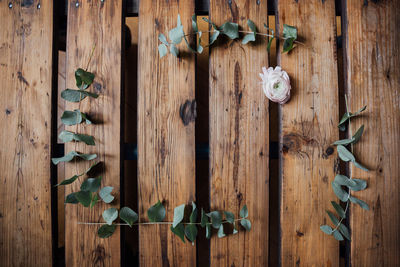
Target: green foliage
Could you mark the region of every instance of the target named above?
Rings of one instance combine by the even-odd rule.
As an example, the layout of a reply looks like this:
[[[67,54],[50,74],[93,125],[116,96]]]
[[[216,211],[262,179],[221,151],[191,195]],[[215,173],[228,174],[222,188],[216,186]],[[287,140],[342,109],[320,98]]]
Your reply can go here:
[[[220,226],[222,222],[222,216],[220,212],[218,211],[213,211],[211,212],[206,214],[211,220],[211,224],[213,228],[218,229],[219,229]]]
[[[240,211],[240,217],[245,218],[249,217],[248,216],[248,212],[247,205],[244,205]]]
[[[82,183],[80,188],[81,190],[82,191],[97,192],[101,185],[101,181],[102,177],[98,177],[100,178],[89,178],[87,179]]]
[[[104,209],[102,216],[104,220],[109,225],[111,225],[115,219],[116,220],[118,217],[118,210],[115,208],[110,208],[105,210]]]
[[[88,91],[80,90],[68,89],[66,89],[61,92],[61,97],[65,100],[71,102],[79,102],[89,96],[89,97],[96,98],[98,97],[98,94],[89,92]]]
[[[99,193],[100,197],[103,201],[105,203],[110,203],[114,200],[114,196],[111,195],[112,190],[113,192],[113,187],[109,186],[106,186],[101,189]]]
[[[94,146],[95,144],[93,136],[88,135],[84,134],[78,134],[68,131],[65,130],[61,132],[58,137],[63,143],[71,142],[72,141],[83,142],[88,145]]]
[[[182,204],[182,205],[175,207],[174,212],[173,222],[172,227],[175,228],[183,219],[184,218],[185,204]]]
[[[112,224],[113,225],[104,224],[106,225],[103,225],[99,228],[97,233],[100,238],[107,238],[111,236],[115,231],[116,229],[116,225]]]
[[[164,207],[160,201],[159,200],[156,204],[149,208],[148,212],[147,210],[148,217],[151,222],[160,222],[164,220],[166,213],[165,207]]]
[[[58,164],[61,162],[68,162],[77,157],[87,161],[92,160],[97,158],[97,154],[85,154],[74,151],[71,151],[66,155],[62,157],[58,158],[52,158],[52,160],[53,164],[57,165]]]
[[[61,120],[63,124],[68,125],[74,125],[82,123],[84,120],[86,124],[90,124],[92,123],[88,118],[88,116],[84,113],[83,113],[79,111],[81,110],[77,109],[73,111],[64,111],[61,117]]]
[[[248,231],[252,230],[251,229],[251,224],[250,220],[246,219],[241,219],[240,222],[243,227]]]
[[[176,235],[185,243],[185,228],[183,224],[181,223],[180,223],[174,228],[172,225],[170,228],[172,232]]]

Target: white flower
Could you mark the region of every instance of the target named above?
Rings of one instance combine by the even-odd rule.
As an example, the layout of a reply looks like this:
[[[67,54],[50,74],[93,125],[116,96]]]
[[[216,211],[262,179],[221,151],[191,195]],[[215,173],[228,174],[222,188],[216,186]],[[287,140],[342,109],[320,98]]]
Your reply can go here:
[[[281,104],[285,104],[290,98],[290,92],[291,88],[290,81],[289,77],[287,73],[281,69],[278,65],[275,69],[271,67],[267,69],[264,67],[262,68],[263,72],[259,74],[262,80],[262,88],[267,98],[274,102]]]

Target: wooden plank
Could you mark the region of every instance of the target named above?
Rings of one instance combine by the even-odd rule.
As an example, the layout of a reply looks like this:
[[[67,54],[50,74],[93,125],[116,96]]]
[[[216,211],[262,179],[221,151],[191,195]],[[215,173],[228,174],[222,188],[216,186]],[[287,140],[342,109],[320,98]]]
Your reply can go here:
[[[66,130],[93,135],[96,141],[96,146],[90,147],[80,143],[66,143],[65,148],[65,154],[73,150],[85,153],[98,153],[98,161],[102,161],[106,165],[102,172],[102,184],[115,187],[113,193],[116,198],[112,205],[106,205],[101,202],[91,209],[85,208],[80,205],[66,205],[66,231],[65,238],[66,266],[120,266],[120,232],[119,227],[112,237],[103,240],[97,237],[97,227],[89,225],[78,225],[77,222],[102,222],[101,213],[110,206],[119,208],[120,176],[120,139],[121,131],[120,127],[121,89],[121,59],[122,5],[122,1],[80,1],[78,8],[75,1],[70,0],[69,5],[68,18],[66,84],[66,88],[76,88],[74,74],[77,68],[81,67],[86,68],[87,62],[94,45],[96,45],[92,60],[87,69],[96,75],[94,83],[88,90],[100,94],[98,99],[86,98],[80,103],[66,103],[66,110],[73,110],[78,108],[83,112],[87,112],[94,121],[95,125],[82,125],[66,127]],[[65,164],[65,176],[70,177],[85,170],[92,162],[75,162]],[[72,187],[66,187],[66,194],[79,190],[79,183],[75,183]]]
[[[43,0],[39,9],[28,1],[0,1],[0,78],[2,85],[0,92],[0,121],[3,126],[0,132],[0,197],[0,266],[52,266],[51,207],[50,161],[51,119],[52,80],[53,14],[53,1]]]
[[[400,58],[400,35],[398,31],[400,24],[400,1],[364,1],[364,2],[349,0],[347,4],[347,19],[345,23],[347,75],[346,84],[351,110],[367,105],[366,113],[362,117],[352,120],[351,132],[354,133],[363,123],[365,127],[364,135],[360,142],[354,146],[354,152],[358,160],[372,170],[368,172],[357,169],[350,163],[350,171],[353,177],[364,179],[368,181],[368,188],[364,191],[352,193],[354,196],[368,203],[370,210],[366,211],[355,205],[351,205],[351,230],[352,234],[351,253],[351,266],[400,266],[400,234],[399,230],[400,218],[398,214],[400,202],[400,104],[400,72],[399,68]]]
[[[210,95],[209,99],[210,115],[210,210],[229,210],[238,216],[240,208],[245,204],[248,206],[252,228],[250,232],[245,232],[242,228],[239,234],[220,239],[215,236],[211,239],[210,260],[212,266],[266,266],[268,261],[268,198],[269,175],[268,171],[269,151],[269,130],[268,101],[261,90],[259,74],[264,66],[268,67],[268,55],[266,49],[266,40],[259,38],[255,44],[242,45],[240,40],[229,43],[223,41],[211,48],[210,55]],[[237,23],[244,29],[248,29],[247,22],[249,18],[254,22],[259,30],[263,30],[263,23],[268,22],[267,9],[267,1],[253,2],[241,0],[229,2],[220,0],[211,0],[210,5],[210,19],[218,25],[222,25],[227,20]]]
[[[288,24],[297,27],[301,41],[305,41],[305,46],[298,46],[289,54],[280,55],[280,63],[283,69],[287,71],[291,79],[292,91],[292,97],[290,101],[281,107],[282,120],[281,125],[281,144],[282,148],[281,157],[282,174],[281,213],[281,262],[282,266],[302,265],[307,266],[339,266],[339,243],[332,237],[321,232],[319,228],[326,220],[325,210],[330,208],[330,201],[336,199],[331,187],[331,182],[334,178],[337,164],[337,157],[331,144],[339,138],[337,125],[339,105],[336,48],[336,29],[335,2],[331,0],[322,1],[318,0],[302,1],[282,0],[278,2],[279,23],[280,33],[283,29],[283,24]]]
[[[191,17],[194,12],[194,1],[141,1],[139,16],[139,50],[138,54],[139,62],[138,87],[138,173],[139,213],[142,221],[147,220],[147,210],[159,200],[164,202],[167,212],[166,221],[172,221],[174,207],[195,200],[195,156],[194,121],[184,126],[179,114],[180,107],[188,100],[192,101],[195,97],[194,85],[195,81],[195,57],[181,44],[183,58],[177,59],[170,55],[160,59],[157,49],[158,45],[157,37],[159,33],[167,34],[170,29],[176,27],[178,13],[180,16],[186,33],[191,32]],[[139,260],[141,266],[196,266],[195,247],[188,242],[184,243],[170,231],[169,225],[145,225],[139,227]]]

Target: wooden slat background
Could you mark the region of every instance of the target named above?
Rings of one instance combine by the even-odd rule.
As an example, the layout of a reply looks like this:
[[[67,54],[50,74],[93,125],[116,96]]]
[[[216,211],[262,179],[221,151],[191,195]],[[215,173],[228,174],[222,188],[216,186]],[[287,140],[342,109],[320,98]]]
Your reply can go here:
[[[382,2],[366,1],[361,6],[360,1],[348,0],[346,8],[347,23],[345,27],[347,72],[346,79],[346,89],[349,95],[350,109],[354,111],[367,104],[367,109],[363,117],[352,120],[352,130],[353,134],[363,123],[365,127],[365,133],[362,140],[353,147],[357,159],[372,171],[366,172],[358,169],[351,165],[350,171],[353,177],[368,180],[368,189],[361,192],[354,192],[354,196],[367,202],[372,210],[366,211],[355,205],[351,205],[351,227],[352,233],[351,254],[351,266],[400,266],[400,260],[400,217],[399,213],[400,197],[400,98],[399,90],[400,86],[400,36],[398,32],[400,25],[400,0]]]
[[[168,30],[176,27],[178,14],[180,14],[184,30],[187,34],[191,29],[191,17],[194,12],[194,1],[165,1],[159,0],[155,2],[147,1],[141,1],[139,10],[138,83],[138,183],[139,215],[142,221],[147,221],[147,210],[159,200],[163,202],[167,212],[166,221],[172,221],[173,217],[174,207],[184,203],[188,204],[195,200],[195,157],[194,120],[185,126],[179,115],[180,108],[187,100],[191,101],[195,99],[195,57],[189,53],[188,49],[182,47],[182,58],[177,59],[171,55],[160,59],[157,49],[159,33],[168,34]],[[184,243],[171,232],[168,225],[144,225],[139,227],[139,261],[141,266],[194,266],[196,262],[196,249],[188,242]]]
[[[51,206],[50,159],[50,147],[52,123],[51,116],[52,97],[53,31],[53,1],[43,0],[39,9],[33,4],[22,6],[18,3],[11,2],[13,8],[9,8],[9,1],[0,1],[0,78],[1,82],[0,97],[0,121],[2,126],[0,136],[0,266],[52,266]]]
[[[120,178],[120,137],[121,133],[120,124],[121,93],[122,49],[121,35],[122,29],[122,0],[114,1],[82,1],[76,8],[76,1],[70,0],[68,14],[66,87],[76,89],[74,73],[76,69],[80,67],[85,68],[94,45],[96,45],[92,60],[87,69],[96,75],[94,84],[88,89],[99,94],[99,98],[95,99],[87,98],[80,103],[66,103],[66,110],[73,110],[78,108],[83,112],[87,112],[96,124],[90,125],[84,124],[66,127],[67,130],[93,135],[97,146],[91,147],[81,143],[69,143],[65,145],[65,154],[73,150],[85,153],[98,153],[98,160],[107,163],[105,168],[100,174],[103,178],[101,184],[114,187],[113,194],[116,198],[112,205],[106,205],[100,202],[92,210],[76,205],[67,205],[65,209],[66,226],[65,243],[66,266],[120,266],[120,227],[110,239],[100,239],[96,234],[98,226],[88,225],[78,225],[77,222],[104,222],[100,214],[103,210],[112,206],[118,208],[119,204]],[[65,163],[65,177],[70,177],[85,170],[94,162]],[[65,188],[67,193],[79,190],[79,182]]]
[[[3,85],[0,91],[0,120],[4,126],[0,134],[0,266],[48,266],[63,261],[52,257],[58,244],[60,254],[65,246],[66,266],[178,266],[395,266],[400,265],[399,171],[400,162],[399,123],[399,50],[400,1],[345,0],[340,7],[334,0],[222,1],[143,1],[127,0],[125,10],[121,1],[97,1],[89,0],[69,0],[67,54],[59,53],[59,93],[64,87],[75,88],[74,70],[86,65],[93,44],[97,45],[89,70],[96,74],[96,83],[100,96],[97,100],[85,99],[79,107],[100,122],[96,125],[66,128],[94,135],[98,143],[95,148],[67,143],[64,151],[97,152],[106,164],[103,184],[114,185],[116,196],[115,207],[124,202],[139,212],[142,222],[147,220],[146,210],[158,200],[164,201],[167,211],[166,221],[172,221],[174,206],[194,200],[207,209],[226,209],[238,214],[243,204],[248,204],[253,231],[219,239],[215,235],[209,242],[201,236],[194,247],[172,235],[168,225],[118,229],[111,239],[102,240],[94,236],[98,227],[77,225],[77,221],[100,222],[105,204],[90,210],[68,205],[64,219],[63,189],[59,189],[58,200],[50,198],[50,152],[53,148],[60,153],[63,145],[51,143],[51,135],[62,130],[62,124],[52,125],[56,106],[52,101],[52,41],[52,2],[39,0],[0,1],[0,78]],[[174,27],[179,12],[186,32],[190,32],[190,16],[194,13],[208,15],[219,24],[226,20],[237,22],[247,31],[246,18],[254,20],[261,32],[268,13],[277,15],[269,19],[271,28],[277,22],[281,31],[284,23],[295,25],[305,46],[299,46],[288,55],[265,51],[266,42],[247,45],[226,40],[196,58],[188,54],[178,60],[170,55],[158,60],[157,36]],[[350,166],[349,172],[356,178],[367,179],[369,189],[353,194],[371,205],[370,212],[351,204],[349,215],[353,242],[339,243],[318,229],[328,219],[324,212],[335,198],[330,184],[339,168],[336,153],[329,150],[330,144],[339,138],[337,122],[344,106],[342,91],[348,93],[352,111],[367,105],[364,115],[352,121],[352,133],[362,124],[366,125],[365,134],[355,148],[355,156],[372,170],[367,173]],[[263,66],[276,66],[276,60],[290,75],[293,88],[291,101],[283,106],[270,103],[261,92],[258,74]],[[180,105],[195,98],[198,105],[198,119],[185,127],[179,116]],[[121,168],[120,140],[138,145],[139,160],[125,161],[124,173]],[[57,167],[59,181],[85,169],[90,163],[68,164]],[[128,22],[134,46],[123,51],[123,15],[140,15]],[[337,13],[343,14],[344,52],[336,44]],[[210,159],[195,158],[195,144],[210,144]],[[280,164],[270,154],[270,144],[281,138]],[[58,236],[51,218],[51,205],[58,201]],[[58,118],[65,108],[74,109],[79,105],[64,102],[58,97]],[[125,105],[125,121],[121,122],[121,99]],[[120,174],[123,180],[124,199],[120,200]],[[123,72],[126,84],[122,98]],[[344,54],[344,68],[340,57]],[[122,128],[125,139],[120,139]]]
[[[247,203],[252,223],[252,231],[246,232],[238,224],[239,234],[221,239],[215,237],[211,239],[210,258],[210,266],[263,266],[267,264],[268,258],[268,175],[269,143],[268,102],[264,97],[260,85],[259,73],[264,65],[268,68],[268,54],[266,50],[267,40],[258,39],[255,44],[242,45],[240,41],[231,41],[226,38],[221,38],[218,45],[210,49],[209,91],[210,130],[210,210],[228,210],[239,216],[240,208]],[[254,2],[242,1],[234,1],[229,5],[227,1],[213,0],[210,3],[210,19],[218,25],[222,25],[227,20],[238,23],[243,30],[249,30],[246,19],[251,18],[259,30],[263,29],[263,23],[268,21],[267,10],[267,1]]]
[[[330,201],[336,199],[331,188],[331,182],[335,176],[337,160],[335,150],[331,145],[339,137],[337,125],[339,110],[336,47],[336,22],[334,0],[322,1],[318,0],[302,1],[280,0],[278,4],[279,31],[283,31],[283,24],[295,25],[298,29],[299,39],[305,41],[305,46],[300,46],[290,53],[280,55],[280,64],[288,73],[291,79],[292,91],[291,101],[281,107],[281,143],[282,147],[281,156],[282,185],[281,200],[281,262],[283,266],[306,265],[339,266],[339,243],[330,236],[323,234],[318,227],[325,222],[325,209],[330,209]]]

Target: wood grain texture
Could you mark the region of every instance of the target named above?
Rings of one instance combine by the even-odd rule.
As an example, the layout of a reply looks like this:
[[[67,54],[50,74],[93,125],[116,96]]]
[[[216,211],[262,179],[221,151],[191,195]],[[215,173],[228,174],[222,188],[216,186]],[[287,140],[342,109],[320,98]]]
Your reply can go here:
[[[21,7],[19,3],[13,2],[13,7],[9,8],[9,1],[0,1],[0,79],[2,84],[0,92],[0,120],[2,127],[0,136],[0,266],[52,266],[51,210],[50,155],[52,76],[52,63],[53,31],[52,27],[53,1],[43,0],[41,9],[37,9],[35,5]]]
[[[247,204],[252,225],[251,231],[247,232],[239,226],[239,234],[219,239],[215,234],[211,241],[210,258],[211,266],[266,266],[268,261],[268,195],[269,177],[268,170],[269,148],[269,136],[268,101],[261,90],[259,74],[264,66],[268,67],[268,55],[266,49],[266,40],[258,38],[257,42],[244,45],[238,40],[232,42],[222,39],[210,49],[210,95],[209,99],[210,113],[210,204],[211,210],[227,210],[233,212],[237,217],[242,206]],[[254,1],[236,0],[230,4],[226,1],[218,0],[210,0],[210,19],[218,25],[222,25],[227,20],[238,23],[243,30],[248,30],[247,19],[252,19],[259,30],[263,30],[263,23],[267,23],[267,1],[262,1],[258,4]]]
[[[85,208],[80,205],[69,205],[65,206],[66,214],[66,233],[65,238],[66,266],[120,266],[120,232],[119,227],[111,238],[105,239],[97,237],[97,226],[87,225],[78,225],[77,222],[103,222],[101,215],[104,209],[112,207],[119,208],[120,176],[120,139],[121,79],[121,63],[122,1],[80,1],[79,7],[75,5],[76,1],[69,1],[67,43],[66,87],[76,89],[74,73],[79,66],[85,69],[94,44],[96,47],[88,70],[96,75],[94,83],[88,90],[99,94],[99,99],[87,98],[80,103],[66,103],[66,110],[73,110],[78,108],[83,112],[87,112],[95,123],[91,125],[82,124],[77,126],[66,127],[67,130],[93,135],[97,144],[91,147],[81,143],[67,143],[65,147],[65,154],[73,150],[85,153],[97,153],[99,161],[103,162],[105,167],[99,175],[103,176],[102,185],[113,186],[115,199],[112,205],[106,205],[100,202],[93,209]],[[94,162],[73,162],[65,164],[65,176],[70,177],[83,171]],[[66,187],[66,195],[72,191],[79,191],[79,183],[75,182],[71,187]],[[80,182],[87,177],[81,177]]]
[[[351,254],[351,266],[400,266],[400,217],[399,213],[400,197],[400,72],[400,35],[398,30],[400,26],[400,1],[357,1],[347,0],[346,47],[347,77],[346,83],[351,110],[355,110],[366,104],[367,109],[363,116],[352,120],[352,130],[353,134],[362,124],[366,125],[362,140],[354,146],[354,152],[358,161],[369,167],[371,171],[367,172],[358,169],[350,164],[350,171],[353,177],[367,180],[368,188],[364,191],[352,193],[354,196],[367,202],[370,207],[369,212],[355,205],[351,205],[351,229],[352,233]]]
[[[333,0],[322,1],[318,0],[303,1],[281,0],[278,5],[280,33],[283,29],[283,24],[288,24],[297,27],[300,41],[305,42],[305,46],[298,46],[289,54],[281,54],[280,61],[282,68],[287,71],[291,80],[292,89],[290,101],[281,107],[281,170],[282,174],[281,205],[281,266],[339,266],[339,243],[331,236],[325,235],[319,228],[321,224],[329,223],[326,218],[325,209],[330,209],[330,201],[336,199],[331,187],[331,182],[334,178],[337,167],[337,156],[334,148],[330,146],[339,136],[337,127],[339,110],[336,47],[336,29],[335,6]]]
[[[183,57],[178,59],[169,54],[160,60],[157,49],[159,32],[168,35],[168,31],[176,26],[179,13],[186,33],[191,32],[191,16],[194,12],[194,1],[140,1],[139,20],[139,50],[138,54],[139,62],[138,87],[138,178],[139,212],[141,221],[147,221],[147,210],[159,200],[164,202],[167,212],[166,221],[172,221],[174,207],[184,203],[189,203],[195,200],[195,157],[194,120],[185,127],[179,115],[180,106],[188,100],[192,101],[195,97],[195,59],[185,46],[184,42],[179,46]],[[196,266],[195,247],[188,242],[184,243],[170,231],[170,225],[144,225],[139,227],[139,260],[141,266]]]

